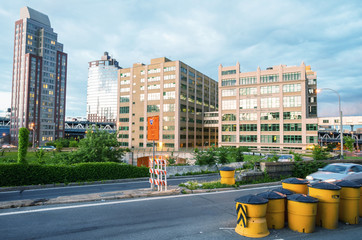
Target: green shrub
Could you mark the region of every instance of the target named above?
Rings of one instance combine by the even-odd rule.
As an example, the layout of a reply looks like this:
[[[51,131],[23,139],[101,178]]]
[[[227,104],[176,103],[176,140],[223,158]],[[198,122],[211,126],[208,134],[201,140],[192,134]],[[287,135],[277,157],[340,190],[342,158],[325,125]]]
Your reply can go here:
[[[18,146],[18,163],[23,163],[21,164],[27,163],[26,160],[27,151],[29,139],[29,130],[26,128],[21,128],[19,129]]]
[[[327,159],[328,155],[319,145],[314,145],[313,153],[312,153],[314,161],[315,160],[323,160]]]
[[[307,161],[295,162],[293,173],[294,178],[295,177],[304,178],[308,175],[318,170],[318,168],[322,168],[328,164],[326,163],[321,161],[317,161],[313,160],[315,161]]]
[[[62,183],[106,180],[119,179],[143,177],[149,176],[148,168],[144,167],[137,167],[125,164],[111,163],[78,163],[80,164],[68,165],[50,165],[28,164],[0,164],[0,186],[13,186],[32,185],[45,184]]]
[[[196,148],[194,151],[194,154],[193,154],[196,160],[195,164],[198,165],[210,165],[210,166],[215,164],[216,160],[216,152],[214,148],[210,148],[205,151],[201,151]]]
[[[70,141],[69,143],[69,147],[74,148],[78,147],[78,142],[76,141]]]

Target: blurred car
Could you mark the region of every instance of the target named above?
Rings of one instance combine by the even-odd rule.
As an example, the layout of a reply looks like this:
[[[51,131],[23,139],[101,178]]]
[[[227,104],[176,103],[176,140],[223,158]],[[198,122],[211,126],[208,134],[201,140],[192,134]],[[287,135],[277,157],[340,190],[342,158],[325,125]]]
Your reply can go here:
[[[311,183],[316,182],[322,181],[331,182],[339,180],[353,180],[362,179],[362,165],[349,163],[334,163],[328,165],[323,168],[318,169],[318,171],[314,173],[307,176],[306,179],[310,181]]]
[[[41,149],[45,151],[52,151],[57,149],[53,146],[42,146],[37,148],[39,151]]]
[[[9,144],[5,144],[1,146],[3,147],[2,148],[6,149],[15,148],[17,147],[14,145]]]
[[[269,158],[274,158],[272,157],[277,156],[278,158],[278,160],[276,161],[281,162],[289,162],[293,161],[293,155],[273,155],[267,154],[269,155],[265,155],[261,160],[265,161]]]

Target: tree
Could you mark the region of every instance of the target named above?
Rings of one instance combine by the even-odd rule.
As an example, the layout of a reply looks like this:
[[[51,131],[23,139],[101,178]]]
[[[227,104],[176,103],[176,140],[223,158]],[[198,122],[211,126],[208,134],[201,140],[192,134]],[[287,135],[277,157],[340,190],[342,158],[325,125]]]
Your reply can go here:
[[[19,129],[18,146],[18,163],[22,163],[23,164],[27,163],[26,158],[28,145],[29,139],[29,130],[26,128],[21,128]]]
[[[72,157],[71,157],[70,161],[74,163],[77,162],[121,162],[121,160],[124,155],[124,149],[119,148],[120,144],[117,140],[117,133],[109,133],[106,131],[102,131],[98,129],[93,130],[89,129],[87,131],[86,137],[79,142],[79,147],[77,151],[73,153]]]
[[[45,153],[44,149],[40,148],[39,150],[35,152],[36,158],[37,156],[38,163],[43,164],[46,162],[44,160],[43,162],[43,158],[45,154]]]
[[[345,146],[346,146],[348,150],[352,152],[354,149],[354,147],[355,139],[351,138],[353,137],[347,136],[345,137],[344,138]]]
[[[196,148],[194,151],[194,157],[196,160],[196,165],[214,165],[216,161],[216,156],[215,149],[213,148],[209,148],[208,150],[204,151],[200,151],[200,150]]]
[[[314,161],[315,160],[323,160],[327,158],[327,153],[323,151],[323,149],[318,145],[314,145],[314,148],[312,153]]]
[[[235,162],[243,162],[244,160],[244,156],[243,151],[244,153],[245,147],[237,147],[239,148],[235,148],[232,153],[232,156],[235,160]],[[245,149],[247,150],[249,149],[247,148]]]
[[[225,164],[229,162],[228,156],[229,152],[229,148],[222,146],[217,149],[218,163],[223,164]]]

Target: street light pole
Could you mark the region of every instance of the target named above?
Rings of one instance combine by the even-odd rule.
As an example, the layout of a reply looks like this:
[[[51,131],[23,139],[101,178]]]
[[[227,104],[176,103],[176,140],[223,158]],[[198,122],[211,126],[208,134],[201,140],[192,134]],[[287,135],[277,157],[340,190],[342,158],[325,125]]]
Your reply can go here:
[[[321,92],[323,90],[329,90],[335,93],[336,95],[337,93],[339,105],[340,122],[340,133],[341,155],[341,159],[345,158],[343,156],[343,121],[342,123],[343,119],[341,107],[341,101],[340,94],[336,91],[332,89],[328,88],[320,88],[322,89],[317,89],[317,93]]]

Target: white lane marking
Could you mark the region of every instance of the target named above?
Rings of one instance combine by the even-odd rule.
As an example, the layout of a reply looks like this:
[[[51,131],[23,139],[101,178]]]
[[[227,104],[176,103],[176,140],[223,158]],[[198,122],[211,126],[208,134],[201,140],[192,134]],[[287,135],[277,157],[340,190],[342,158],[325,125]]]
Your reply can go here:
[[[66,189],[78,188],[85,187],[92,187],[103,186],[118,185],[133,184],[148,183],[148,181],[134,181],[132,182],[111,183],[95,184],[86,185],[88,184],[76,186],[69,186],[59,187],[49,188],[31,189],[24,189],[26,192],[51,190]],[[190,180],[202,178],[207,178],[207,176],[200,176],[202,177],[187,178],[171,179],[167,179],[168,182],[172,181],[183,180]],[[15,191],[8,191],[0,192],[0,194],[19,193],[19,190]]]
[[[66,206],[50,208],[37,209],[33,210],[18,211],[12,212],[0,213],[0,216],[5,216],[30,213],[42,212],[60,210],[71,209],[87,207],[94,207],[107,205],[111,205],[127,203],[146,201],[158,200],[174,198],[191,197],[202,195],[221,194],[223,193],[238,192],[254,190],[269,188],[275,188],[275,186],[266,186],[264,187],[260,187],[244,189],[215,192],[199,193],[195,194],[175,195],[170,196],[154,197],[135,199],[133,199],[121,201],[105,202],[89,204],[85,204],[72,206]]]

